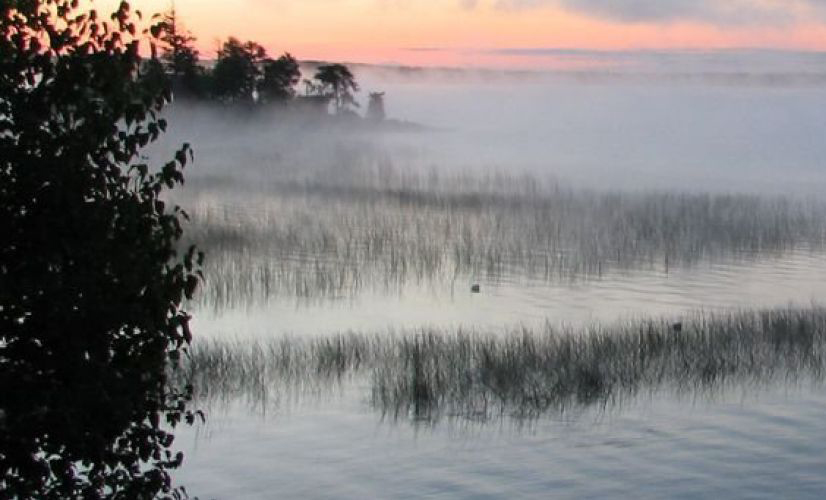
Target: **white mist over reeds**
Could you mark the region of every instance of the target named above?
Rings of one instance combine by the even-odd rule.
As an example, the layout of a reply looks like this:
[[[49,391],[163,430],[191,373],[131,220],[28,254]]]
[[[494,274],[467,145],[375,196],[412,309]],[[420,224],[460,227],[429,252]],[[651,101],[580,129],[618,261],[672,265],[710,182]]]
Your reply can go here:
[[[199,299],[201,305],[217,310],[265,302],[273,298],[319,298],[354,297],[365,291],[393,293],[408,285],[434,284],[442,287],[461,286],[472,277],[516,275],[548,282],[597,278],[610,271],[684,267],[725,258],[757,259],[781,257],[785,252],[804,247],[814,252],[822,246],[826,232],[826,206],[819,202],[780,197],[741,195],[597,192],[571,189],[525,176],[455,177],[425,176],[388,170],[380,174],[330,182],[323,178],[269,185],[267,191],[219,198],[204,196],[191,204],[188,237],[207,252],[206,282]]]

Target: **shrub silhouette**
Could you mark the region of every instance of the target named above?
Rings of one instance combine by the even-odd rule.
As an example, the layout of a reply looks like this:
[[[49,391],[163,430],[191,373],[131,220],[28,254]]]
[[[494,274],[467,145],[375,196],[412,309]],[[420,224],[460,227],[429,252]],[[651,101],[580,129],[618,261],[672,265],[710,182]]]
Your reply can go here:
[[[170,97],[168,83],[159,62],[140,60],[139,42],[158,39],[159,26],[142,31],[127,2],[105,20],[96,11],[79,11],[78,2],[43,0],[0,2],[0,320],[0,498],[145,498],[182,495],[171,487],[168,469],[176,467],[183,458],[170,450],[174,425],[195,416],[184,408],[189,391],[171,391],[166,377],[191,339],[187,315],[180,305],[197,288],[201,256],[192,249],[179,253],[182,211],[165,206],[160,193],[183,181],[182,170],[192,153],[186,145],[157,172],[141,162],[140,151],[167,128],[157,114]]]

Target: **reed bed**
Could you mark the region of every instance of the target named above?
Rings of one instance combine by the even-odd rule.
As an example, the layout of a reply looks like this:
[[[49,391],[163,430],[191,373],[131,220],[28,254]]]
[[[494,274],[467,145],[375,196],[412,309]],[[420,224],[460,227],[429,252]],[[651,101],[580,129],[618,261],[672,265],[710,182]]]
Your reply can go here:
[[[187,203],[193,220],[185,233],[207,252],[206,285],[200,296],[201,305],[220,310],[262,302],[274,297],[302,299],[352,297],[363,291],[393,291],[409,284],[447,284],[462,280],[494,278],[509,275],[551,281],[586,279],[616,270],[664,269],[723,258],[752,258],[777,256],[796,248],[821,249],[826,235],[826,205],[807,201],[739,195],[644,193],[602,193],[570,190],[524,178],[499,177],[442,179],[411,175],[381,180],[381,176],[356,183],[326,183],[321,180],[275,184],[257,193],[213,196],[201,193]]]
[[[286,337],[267,341],[215,340],[202,340],[193,345],[190,354],[181,368],[172,373],[175,383],[183,385],[192,385],[196,401],[225,403],[240,399],[256,407],[265,405],[274,398],[278,400],[285,394],[323,393],[358,374],[384,356],[380,351],[388,347],[375,336],[348,334],[313,339]]]
[[[485,420],[505,416],[522,418],[622,402],[643,392],[668,391],[687,393],[722,390],[734,386],[752,386],[808,380],[821,381],[826,367],[826,309],[820,307],[719,313],[694,313],[677,326],[665,320],[642,320],[588,328],[581,331],[562,331],[548,326],[540,330],[522,329],[503,333],[425,330],[379,335],[353,333],[317,338],[284,338],[261,341],[202,341],[194,343],[188,362],[177,376],[180,383],[193,383],[200,402],[241,399],[261,405],[283,393],[317,392],[332,389],[345,381],[362,380],[369,388],[369,401],[378,412],[397,418],[436,419],[447,416]]]

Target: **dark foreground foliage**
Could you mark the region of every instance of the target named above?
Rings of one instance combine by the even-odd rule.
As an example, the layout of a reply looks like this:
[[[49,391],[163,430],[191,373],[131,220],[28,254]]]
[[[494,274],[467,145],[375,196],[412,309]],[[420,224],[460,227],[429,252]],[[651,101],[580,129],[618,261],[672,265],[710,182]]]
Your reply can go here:
[[[181,211],[166,207],[159,195],[181,181],[188,147],[156,173],[141,163],[140,149],[156,139],[167,124],[156,115],[169,99],[168,86],[158,64],[140,60],[139,41],[154,36],[141,31],[135,19],[141,15],[123,3],[111,17],[79,10],[78,1],[0,1],[0,316],[0,498],[146,498],[182,495],[171,487],[168,470],[179,465],[182,455],[171,452],[172,426],[193,416],[185,412],[186,391],[169,391],[166,367],[175,363],[190,340],[187,315],[180,307],[183,300],[191,296],[198,282],[194,250],[177,256]]]

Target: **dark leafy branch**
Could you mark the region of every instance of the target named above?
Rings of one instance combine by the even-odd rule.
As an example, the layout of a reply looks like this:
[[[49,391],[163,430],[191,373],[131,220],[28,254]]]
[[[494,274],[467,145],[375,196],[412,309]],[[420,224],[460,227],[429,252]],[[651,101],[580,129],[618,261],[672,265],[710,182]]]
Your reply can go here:
[[[0,442],[0,498],[147,498],[182,494],[172,488],[168,470],[181,464],[182,456],[171,449],[174,425],[196,418],[185,408],[189,390],[169,390],[167,366],[174,366],[191,340],[188,315],[180,306],[198,287],[202,257],[193,247],[180,255],[178,249],[184,212],[161,201],[163,191],[183,182],[183,168],[193,154],[187,144],[160,170],[142,163],[141,150],[160,136],[167,124],[158,114],[171,97],[168,80],[159,62],[140,58],[140,43],[150,40],[157,43],[158,29],[144,30],[140,14],[123,1],[111,17],[80,9],[78,1],[18,1],[0,2],[0,235]]]

